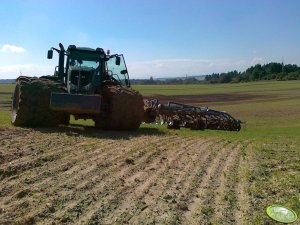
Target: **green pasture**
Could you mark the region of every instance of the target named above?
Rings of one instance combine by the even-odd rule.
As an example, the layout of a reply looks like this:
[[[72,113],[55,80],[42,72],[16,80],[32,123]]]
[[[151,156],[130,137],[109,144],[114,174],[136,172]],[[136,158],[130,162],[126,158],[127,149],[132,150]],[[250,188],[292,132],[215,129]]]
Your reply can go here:
[[[300,191],[299,187],[300,181],[300,81],[271,81],[267,82],[255,82],[249,83],[227,84],[169,85],[137,85],[133,87],[145,96],[164,95],[170,96],[175,95],[228,94],[233,93],[237,95],[241,95],[250,94],[258,97],[251,100],[243,100],[216,104],[212,103],[207,105],[210,108],[225,111],[244,122],[240,132],[217,131],[208,130],[204,131],[192,131],[188,129],[174,130],[167,130],[166,127],[156,124],[142,124],[142,128],[156,129],[167,134],[186,135],[205,136],[235,140],[239,140],[243,143],[250,143],[250,147],[246,150],[240,151],[245,163],[243,172],[248,184],[246,190],[249,196],[249,205],[251,209],[247,218],[247,224],[275,224],[265,214],[265,208],[271,204],[280,204],[290,207],[300,214]],[[0,126],[10,127],[10,106],[11,96],[14,85],[0,85]],[[76,121],[71,118],[71,123],[76,124],[89,125],[93,125],[93,121]]]

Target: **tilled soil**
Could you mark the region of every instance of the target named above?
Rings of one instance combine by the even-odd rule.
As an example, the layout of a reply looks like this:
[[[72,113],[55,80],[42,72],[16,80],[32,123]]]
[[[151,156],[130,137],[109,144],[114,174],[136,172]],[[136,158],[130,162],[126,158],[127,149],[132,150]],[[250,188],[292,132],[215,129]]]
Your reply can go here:
[[[161,133],[157,130],[148,128],[142,128],[137,132],[107,132],[84,128],[69,128],[47,129],[20,129],[14,128],[0,129],[0,224],[243,224],[247,209],[248,196],[244,193],[245,185],[243,176],[240,172],[244,164],[242,154],[243,150],[248,147],[248,143],[244,143],[222,139],[198,137],[186,137]]]

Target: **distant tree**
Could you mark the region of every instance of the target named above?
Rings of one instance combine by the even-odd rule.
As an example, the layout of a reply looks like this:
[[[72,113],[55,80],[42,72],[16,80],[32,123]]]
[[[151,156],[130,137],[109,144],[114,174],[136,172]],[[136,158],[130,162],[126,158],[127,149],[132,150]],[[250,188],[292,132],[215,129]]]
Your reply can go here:
[[[286,77],[286,80],[296,80],[300,79],[300,72],[298,71],[294,72],[289,73]]]
[[[288,64],[286,65],[284,65],[282,71],[286,73],[290,73],[299,71],[299,67],[297,65],[293,64],[294,65]]]
[[[154,77],[150,76],[149,83],[150,84],[156,84],[156,83],[153,78]]]
[[[196,84],[200,82],[196,79],[197,78],[192,77],[189,77],[185,79],[181,82],[184,84]]]
[[[261,68],[261,64],[260,66],[259,64],[255,66],[250,76],[250,80],[252,81],[261,80],[264,76],[265,78],[265,74],[266,74],[262,67]]]
[[[266,72],[267,75],[274,74],[276,74],[282,72],[283,65],[280,63],[271,63],[264,65],[263,68]]]
[[[254,68],[252,65],[251,67],[246,69],[245,73],[250,74],[253,72]]]
[[[206,75],[204,80],[206,81],[210,81],[212,78],[212,76],[210,75]]]
[[[232,79],[232,77],[230,73],[222,73],[220,76],[220,83],[230,83]]]

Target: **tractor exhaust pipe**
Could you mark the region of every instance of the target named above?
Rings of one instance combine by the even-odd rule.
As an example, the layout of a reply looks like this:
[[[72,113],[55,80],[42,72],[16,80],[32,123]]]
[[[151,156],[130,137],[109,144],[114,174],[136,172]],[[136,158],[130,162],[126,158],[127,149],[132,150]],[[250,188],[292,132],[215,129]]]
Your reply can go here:
[[[64,47],[60,42],[59,45],[60,49],[59,56],[59,62],[58,75],[61,81],[64,82],[65,75],[64,72],[64,63],[65,51]]]

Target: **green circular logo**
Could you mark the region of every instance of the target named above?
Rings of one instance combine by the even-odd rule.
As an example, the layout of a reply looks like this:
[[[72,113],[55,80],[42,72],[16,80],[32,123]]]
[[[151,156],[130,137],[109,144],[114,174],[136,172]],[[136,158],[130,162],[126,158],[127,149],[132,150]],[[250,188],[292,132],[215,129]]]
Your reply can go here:
[[[283,223],[292,223],[296,221],[297,219],[297,214],[292,210],[286,207],[278,205],[271,205],[273,206],[268,206],[266,210],[267,215],[274,220]]]

